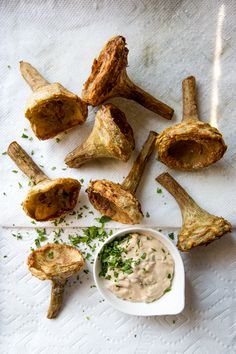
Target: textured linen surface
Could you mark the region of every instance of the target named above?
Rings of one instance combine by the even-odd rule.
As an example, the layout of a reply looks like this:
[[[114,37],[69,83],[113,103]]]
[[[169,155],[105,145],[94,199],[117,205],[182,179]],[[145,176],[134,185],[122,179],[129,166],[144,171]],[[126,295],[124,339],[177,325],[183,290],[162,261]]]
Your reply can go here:
[[[172,1],[118,0],[83,1],[29,0],[9,1],[1,0],[0,5],[0,75],[1,79],[0,102],[0,164],[1,168],[0,223],[4,227],[1,231],[0,243],[1,249],[0,305],[1,309],[0,338],[1,353],[132,353],[235,353],[235,285],[235,232],[206,248],[196,250],[183,256],[186,273],[186,308],[180,315],[148,318],[137,318],[117,312],[102,300],[96,289],[90,287],[93,283],[91,272],[82,276],[83,284],[76,283],[67,288],[66,306],[57,320],[49,321],[45,317],[50,289],[49,284],[32,277],[26,269],[26,257],[37,235],[30,221],[20,207],[28,189],[28,181],[4,152],[11,141],[16,140],[30,153],[34,151],[33,158],[51,178],[68,176],[84,180],[77,211],[83,204],[90,207],[83,219],[67,218],[67,222],[61,224],[65,229],[64,238],[76,231],[67,227],[83,227],[94,224],[94,218],[100,215],[89,205],[85,190],[90,179],[106,178],[118,182],[126,176],[150,129],[160,132],[165,128],[181,120],[182,108],[181,80],[189,75],[195,75],[197,80],[200,117],[218,127],[229,148],[221,161],[202,171],[191,173],[170,171],[203,208],[214,214],[224,216],[235,226],[236,195],[235,191],[236,163],[235,137],[236,133],[235,117],[236,27],[236,1],[194,1],[186,0]],[[26,100],[30,92],[19,71],[19,60],[29,61],[51,82],[59,82],[74,93],[81,94],[82,86],[89,74],[92,62],[106,41],[112,36],[121,34],[126,37],[129,50],[129,62],[128,73],[133,81],[175,109],[175,119],[167,121],[148,111],[134,102],[117,98],[110,100],[123,110],[133,128],[137,147],[128,163],[123,163],[116,160],[100,160],[77,169],[65,169],[64,156],[87,137],[92,128],[96,109],[89,108],[89,116],[85,124],[59,136],[60,140],[38,141],[24,116]],[[153,178],[168,169],[156,160],[154,154],[147,166],[137,193],[145,215],[142,224],[162,228],[165,233],[176,231],[181,225],[181,214],[172,197],[162,187],[162,193],[156,193],[158,185]],[[53,223],[37,223],[37,227],[46,226],[48,233],[53,233]],[[112,229],[125,226],[114,222],[108,224]],[[24,240],[17,240],[12,235],[20,231]],[[23,132],[29,138],[22,138]]]

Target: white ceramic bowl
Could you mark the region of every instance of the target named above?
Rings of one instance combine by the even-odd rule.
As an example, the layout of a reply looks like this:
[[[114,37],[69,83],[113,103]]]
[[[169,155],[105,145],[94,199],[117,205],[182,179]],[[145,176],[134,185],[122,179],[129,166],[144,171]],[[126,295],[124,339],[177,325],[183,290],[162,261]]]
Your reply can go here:
[[[107,239],[97,252],[95,259],[93,271],[96,287],[103,297],[116,309],[125,313],[133,315],[144,316],[167,315],[180,313],[184,308],[185,298],[184,294],[185,286],[185,279],[183,262],[178,250],[172,242],[165,236],[156,230],[138,227],[134,227],[132,228],[122,229]],[[118,298],[110,291],[106,288],[104,279],[99,276],[101,265],[100,260],[98,256],[105,244],[106,244],[112,241],[116,238],[134,232],[151,235],[155,237],[164,244],[169,251],[173,258],[175,263],[175,272],[172,284],[171,290],[165,294],[159,299],[151,303],[132,302]]]

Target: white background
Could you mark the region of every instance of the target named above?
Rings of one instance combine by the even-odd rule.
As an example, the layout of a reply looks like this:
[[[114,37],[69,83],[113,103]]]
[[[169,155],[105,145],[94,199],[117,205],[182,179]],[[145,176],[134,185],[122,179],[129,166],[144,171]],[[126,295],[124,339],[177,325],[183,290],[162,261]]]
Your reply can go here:
[[[23,114],[27,97],[30,91],[19,73],[19,60],[30,61],[50,82],[59,81],[70,90],[79,94],[90,71],[92,60],[111,36],[121,34],[126,37],[129,50],[129,62],[128,73],[133,80],[151,93],[174,107],[176,114],[174,122],[181,121],[181,80],[191,74],[196,76],[201,117],[219,128],[224,136],[228,149],[223,159],[206,170],[193,173],[171,172],[186,188],[201,206],[213,213],[226,217],[235,226],[236,195],[234,186],[236,173],[235,126],[235,100],[236,6],[234,1],[144,1],[139,0],[127,1],[2,1],[1,5],[0,51],[0,70],[1,80],[0,101],[1,127],[0,152],[4,152],[11,141],[16,139],[28,151],[34,150],[34,158],[51,177],[68,176],[85,179],[80,205],[88,205],[85,189],[90,178],[108,178],[115,181],[121,181],[128,171],[150,129],[159,131],[172,124],[132,102],[121,99],[112,100],[125,112],[135,134],[136,149],[130,161],[126,164],[115,161],[101,161],[85,166],[79,170],[64,170],[63,157],[81,142],[90,132],[94,117],[94,109],[90,110],[89,118],[85,124],[62,136],[59,144],[54,140],[40,142],[34,137],[32,142],[21,138],[24,128],[28,128],[26,135],[33,136],[28,123]],[[90,287],[93,283],[91,273],[83,276],[83,284],[72,284],[68,291],[65,307],[57,320],[50,321],[45,318],[50,289],[49,284],[32,277],[27,270],[26,259],[36,234],[29,219],[22,212],[20,205],[28,189],[28,180],[19,172],[15,174],[11,172],[15,167],[7,156],[1,155],[1,225],[5,226],[0,239],[1,253],[0,259],[1,273],[0,297],[1,315],[0,327],[1,353],[117,353],[235,353],[235,319],[233,311],[235,307],[235,241],[233,235],[228,235],[206,248],[197,249],[184,256],[186,275],[186,307],[181,315],[147,318],[137,318],[120,314],[103,302],[95,289]],[[181,215],[172,197],[166,192],[157,195],[154,178],[167,168],[154,160],[153,156],[145,172],[137,195],[142,204],[144,213],[149,212],[151,218],[144,218],[143,224],[153,225],[168,232],[175,231],[181,224]],[[93,216],[88,213],[87,218],[77,221],[69,219],[70,226],[86,226],[94,223]],[[13,224],[20,229],[23,239],[18,241],[11,235],[19,230],[12,229]],[[64,239],[75,230],[66,229]],[[108,225],[114,228],[123,226],[116,223]],[[24,186],[21,190],[18,185],[18,181]]]

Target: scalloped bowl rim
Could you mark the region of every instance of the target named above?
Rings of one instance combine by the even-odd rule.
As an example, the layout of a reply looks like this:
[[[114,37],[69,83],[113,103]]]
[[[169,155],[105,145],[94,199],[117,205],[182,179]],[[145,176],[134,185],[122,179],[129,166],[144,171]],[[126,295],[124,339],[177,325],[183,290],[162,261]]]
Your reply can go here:
[[[151,228],[135,227],[131,227],[129,228],[121,229],[108,238],[101,246],[96,253],[93,270],[93,274],[96,286],[99,292],[104,299],[106,299],[111,306],[120,311],[131,315],[144,316],[173,315],[183,311],[185,303],[185,277],[183,261],[177,248],[169,239],[160,232]],[[105,244],[109,243],[115,239],[123,236],[126,234],[135,232],[152,235],[162,242],[168,249],[174,260],[175,264],[175,272],[172,284],[171,291],[165,294],[159,299],[151,303],[132,302],[118,298],[110,291],[106,288],[104,279],[99,277],[100,265],[100,260],[98,256]]]

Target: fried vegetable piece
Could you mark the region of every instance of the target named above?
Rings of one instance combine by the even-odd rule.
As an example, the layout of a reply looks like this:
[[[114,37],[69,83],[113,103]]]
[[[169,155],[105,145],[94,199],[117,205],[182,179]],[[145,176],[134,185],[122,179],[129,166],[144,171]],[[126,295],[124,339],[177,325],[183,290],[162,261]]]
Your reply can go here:
[[[196,204],[196,203],[178,183],[174,178],[167,173],[163,173],[155,179],[172,194],[181,209],[183,224],[178,236],[178,241],[177,245],[178,249],[184,252],[188,251],[195,247],[209,244],[232,230],[232,227],[230,223],[222,217],[220,217],[210,214]]]
[[[76,95],[69,91],[60,84],[56,83],[51,84],[43,78],[39,72],[33,67],[29,63],[21,61],[20,64],[20,70],[23,77],[33,91],[27,102],[27,107],[25,113],[26,118],[30,121],[31,126],[34,133],[40,140],[44,140],[55,137],[56,135],[69,129],[76,125],[84,123],[88,114],[87,105]]]
[[[139,224],[143,216],[140,203],[134,195],[138,186],[145,167],[154,148],[157,134],[151,131],[141,151],[133,165],[130,172],[122,184],[115,183],[104,179],[100,180],[91,181],[87,190],[88,196],[91,203],[101,214],[109,217],[113,220],[126,224]]]
[[[127,58],[128,54],[128,49],[126,46],[126,41],[124,37],[120,36],[115,36],[110,39],[100,53],[99,57],[94,60],[91,73],[84,85],[82,93],[82,97],[84,101],[93,106],[99,105],[109,98],[114,97],[122,97],[133,100],[137,102],[149,110],[150,110],[167,119],[171,119],[173,115],[174,110],[162,102],[158,100],[134,84],[127,75],[126,68],[128,64]]]
[[[57,316],[61,308],[63,300],[63,296],[66,282],[69,278],[79,272],[85,263],[84,259],[80,251],[70,246],[63,244],[48,244],[35,250],[29,255],[28,260],[28,266],[30,271],[33,275],[41,280],[51,280],[52,284],[51,293],[51,298],[49,307],[47,315],[47,318],[51,319]]]
[[[84,142],[78,147],[67,155],[64,162],[70,167],[79,167],[83,164],[94,159],[107,157],[121,160],[127,162],[135,146],[133,131],[131,127],[127,122],[125,114],[114,105],[112,104],[106,104],[101,107],[96,114],[94,126],[92,132],[85,142]]]
[[[78,198],[81,186],[80,182],[71,178],[61,178],[50,180],[38,166],[34,162],[31,158],[21,147],[17,142],[12,142],[8,148],[8,154],[16,164],[29,178],[35,184],[28,193],[23,203],[23,208],[27,215],[38,221],[43,221],[52,220],[69,212],[75,208]]]
[[[194,77],[190,76],[183,80],[182,84],[183,96],[183,118],[181,123],[166,129],[158,136],[156,144],[158,155],[158,159],[169,167],[178,170],[197,170],[209,166],[222,158],[227,148],[220,132],[209,124],[199,121],[198,114],[196,94],[196,81]]]

